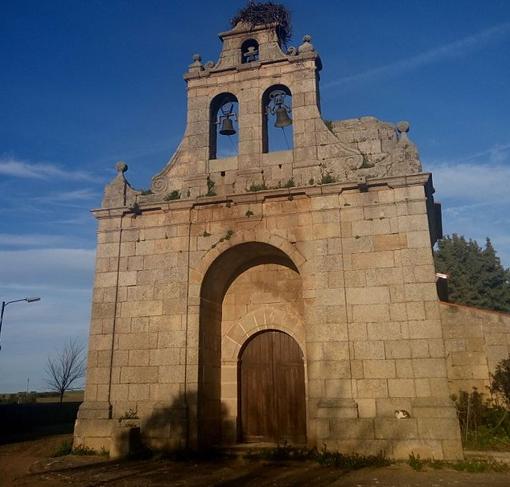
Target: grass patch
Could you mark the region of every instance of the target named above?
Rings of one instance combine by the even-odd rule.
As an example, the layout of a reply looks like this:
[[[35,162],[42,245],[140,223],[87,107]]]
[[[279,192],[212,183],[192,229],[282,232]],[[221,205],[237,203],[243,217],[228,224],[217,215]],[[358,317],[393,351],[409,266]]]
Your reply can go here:
[[[455,462],[451,462],[431,459],[421,459],[419,455],[415,455],[412,452],[409,456],[408,464],[416,471],[423,471],[426,467],[431,468],[436,470],[444,468],[451,468],[457,471],[473,473],[498,472],[506,472],[510,471],[510,467],[507,463],[498,462],[494,460],[476,459],[468,459]]]
[[[416,471],[420,471],[423,470],[425,463],[422,459],[421,461],[420,455],[415,455],[414,452],[409,455],[408,465]]]
[[[81,445],[73,449],[72,440],[64,440],[57,448],[50,457],[57,457],[70,455],[87,456],[104,455],[108,455],[108,453],[103,447],[99,452],[91,448]]]
[[[463,447],[470,450],[482,450],[505,451],[510,451],[510,435],[505,431],[501,431],[501,428],[497,428],[495,431],[488,427],[484,426],[480,426],[477,432],[468,432],[463,438]]]
[[[380,467],[389,465],[393,463],[382,454],[365,456],[356,454],[348,455],[333,451],[330,451],[325,447],[320,450],[316,449],[297,448],[284,444],[273,448],[268,448],[252,451],[247,453],[244,458],[249,460],[294,461],[310,460],[324,466],[332,466],[338,468],[349,470],[356,470],[368,467]]]
[[[57,448],[50,457],[57,457],[64,456],[68,455],[72,453],[72,441],[68,440],[64,440]]]
[[[104,454],[103,451],[99,452],[91,448],[81,445],[79,445],[79,446],[73,449],[71,453],[74,455],[83,456],[90,456]]]
[[[510,470],[510,466],[504,463],[493,460],[486,460],[470,459],[451,464],[452,468],[458,471],[463,471],[472,473],[495,472],[507,472]]]

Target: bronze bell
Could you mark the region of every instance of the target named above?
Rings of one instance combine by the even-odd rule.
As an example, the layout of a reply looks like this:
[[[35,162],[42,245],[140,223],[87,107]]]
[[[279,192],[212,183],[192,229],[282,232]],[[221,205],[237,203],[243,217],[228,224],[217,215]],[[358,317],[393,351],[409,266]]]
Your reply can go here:
[[[229,116],[225,116],[224,120],[222,122],[221,128],[219,132],[221,135],[225,135],[229,136],[233,135],[237,132],[234,128],[233,123]]]
[[[276,119],[274,126],[278,128],[283,128],[292,124],[292,120],[289,116],[286,108],[282,106],[278,106],[275,111]]]

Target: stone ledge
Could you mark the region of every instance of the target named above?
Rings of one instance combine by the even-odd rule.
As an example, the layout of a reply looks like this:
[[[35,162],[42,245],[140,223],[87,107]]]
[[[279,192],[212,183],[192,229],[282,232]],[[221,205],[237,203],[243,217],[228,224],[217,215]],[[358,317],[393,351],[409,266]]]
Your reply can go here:
[[[78,412],[78,419],[93,420],[110,420],[110,406],[108,402],[90,401],[84,401],[80,406]]]

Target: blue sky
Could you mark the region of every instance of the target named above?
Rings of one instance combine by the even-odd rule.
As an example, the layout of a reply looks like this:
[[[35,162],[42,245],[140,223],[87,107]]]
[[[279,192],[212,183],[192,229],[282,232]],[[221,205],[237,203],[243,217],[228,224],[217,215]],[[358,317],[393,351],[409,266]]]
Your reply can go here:
[[[0,391],[23,390],[29,377],[30,388],[44,390],[44,365],[48,355],[60,349],[69,336],[87,340],[95,242],[95,222],[88,209],[99,206],[103,185],[114,175],[113,164],[121,158],[129,164],[128,179],[138,188],[148,188],[151,179],[166,163],[182,136],[185,120],[185,86],[182,76],[196,51],[206,60],[216,60],[221,46],[216,34],[228,29],[228,20],[245,1],[208,2],[204,1],[3,0],[0,21],[0,199],[0,297],[6,300],[32,295],[42,296],[40,303],[10,305],[6,311],[0,355]],[[293,14],[294,46],[300,43],[303,34],[311,34],[323,61],[321,100],[325,119],[346,119],[370,114],[386,121],[410,120],[410,137],[418,144],[424,169],[433,172],[437,199],[443,203],[444,232],[456,232],[481,241],[490,236],[505,265],[510,266],[510,35],[510,2],[504,0],[356,1],[287,1]]]

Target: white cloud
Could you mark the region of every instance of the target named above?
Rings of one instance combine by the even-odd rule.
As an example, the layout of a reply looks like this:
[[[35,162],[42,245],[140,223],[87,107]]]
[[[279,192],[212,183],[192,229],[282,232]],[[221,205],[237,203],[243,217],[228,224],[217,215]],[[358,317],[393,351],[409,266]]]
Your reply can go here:
[[[497,41],[503,38],[510,33],[510,22],[505,22],[474,34],[436,48],[434,48],[416,55],[396,62],[370,69],[360,73],[346,76],[322,85],[325,89],[381,77],[386,76],[394,76],[424,66],[448,59],[462,56],[475,50],[480,49],[491,42]]]
[[[10,286],[24,286],[28,288],[35,286],[39,288],[58,289],[90,289],[92,285],[94,266],[95,251],[90,249],[42,248],[44,249],[16,250],[0,251],[0,258],[1,280],[0,289],[3,296],[10,295]]]
[[[508,188],[510,177],[510,144],[499,144],[485,150],[465,156],[461,159],[448,162],[442,161],[426,165],[432,172],[434,185],[436,190],[435,200],[443,202],[443,226],[445,234],[457,233],[478,241],[479,245],[484,245],[486,237],[490,237],[504,265],[508,267],[510,263],[510,192]]]
[[[40,234],[36,233],[28,234],[20,234],[0,233],[0,247],[17,248],[15,247],[36,248],[48,248],[76,247],[81,247],[85,244],[83,240],[70,235],[46,234]]]
[[[436,190],[436,198],[440,200],[444,199],[462,201],[462,206],[474,204],[487,205],[496,202],[500,204],[506,203],[510,204],[510,193],[509,189],[510,175],[510,165],[497,164],[451,163],[449,164],[430,165]]]
[[[59,202],[82,200],[87,200],[99,197],[99,192],[93,190],[90,188],[85,188],[71,191],[56,192],[45,196],[38,197],[37,199],[43,201],[61,201]]]
[[[89,173],[84,171],[75,171],[62,168],[54,164],[44,163],[33,163],[6,156],[0,157],[0,175],[12,176],[12,177],[47,180],[53,178],[69,180],[88,181],[95,181],[98,179]]]

